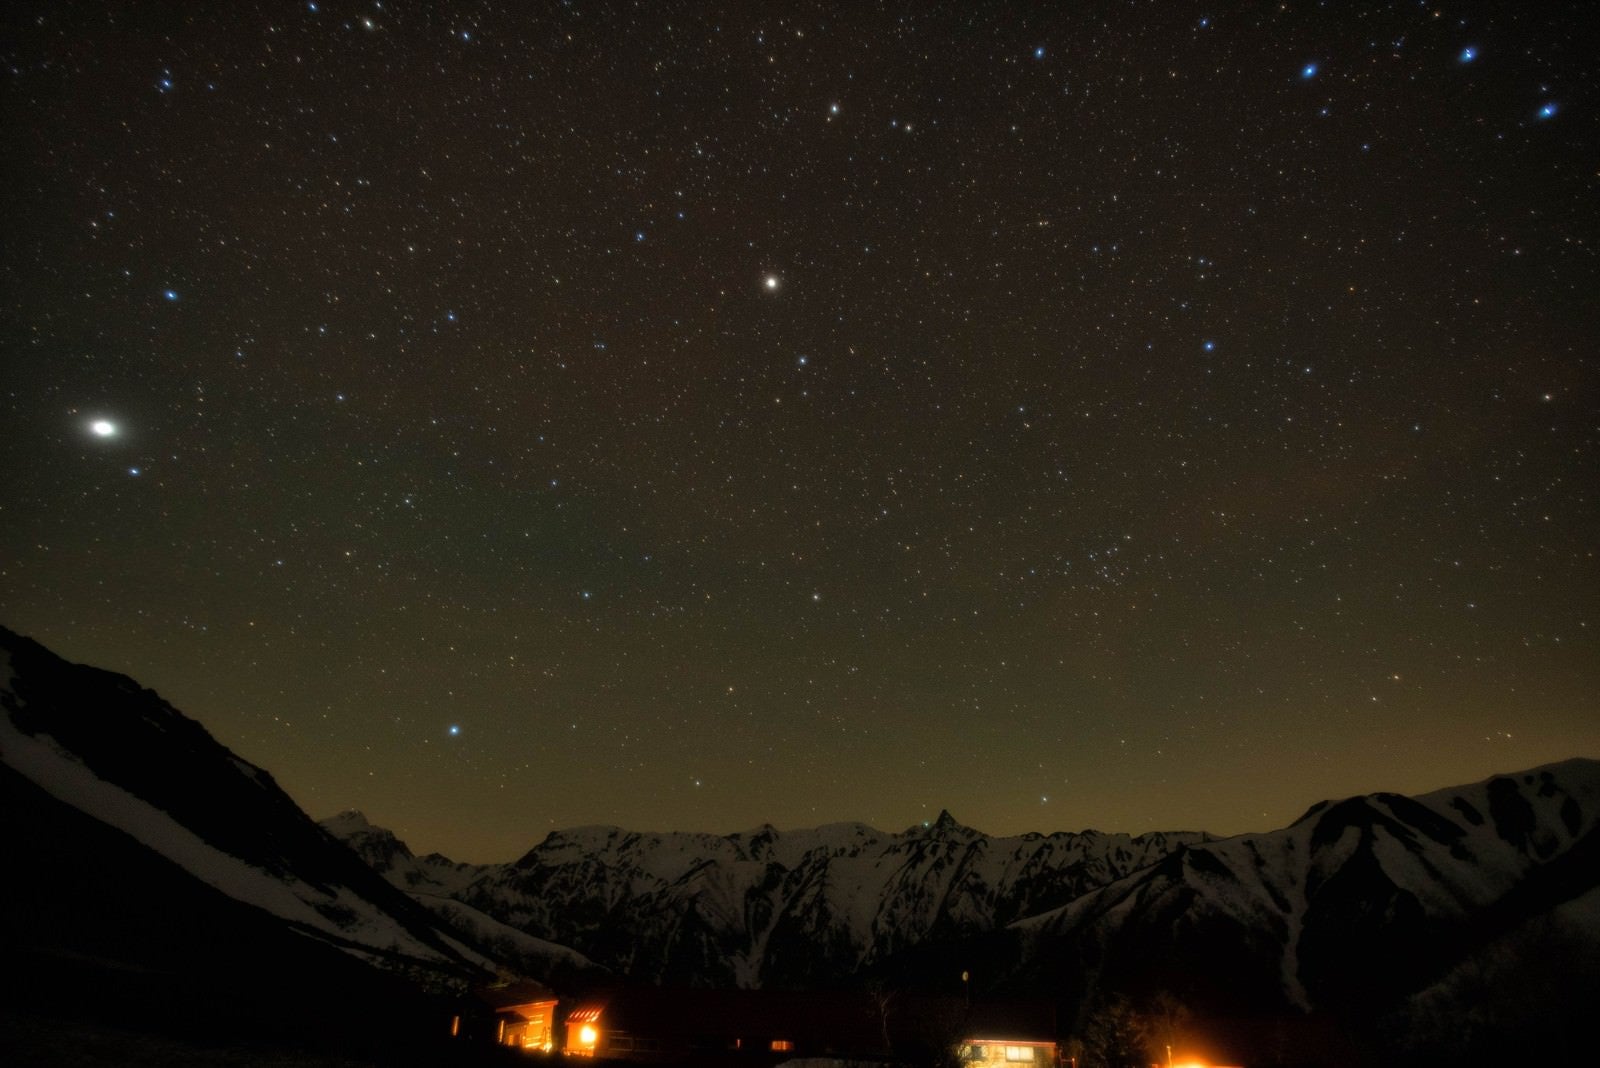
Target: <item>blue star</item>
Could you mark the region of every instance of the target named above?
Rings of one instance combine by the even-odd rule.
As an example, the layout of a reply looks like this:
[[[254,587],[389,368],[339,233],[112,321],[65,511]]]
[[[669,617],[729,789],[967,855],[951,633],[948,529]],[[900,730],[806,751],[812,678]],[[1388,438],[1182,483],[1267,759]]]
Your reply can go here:
[[[1318,63],[1311,62],[1304,65],[1301,70],[1300,75],[1303,80],[1308,80],[1314,77],[1318,74],[1319,68]]]
[[[128,472],[130,476],[137,477],[141,475],[141,469],[137,467],[131,467]]]
[[[1462,64],[1468,64],[1474,61],[1477,57],[1477,51],[1475,46],[1466,46],[1459,52],[1458,61]]]
[[[1541,120],[1547,120],[1555,116],[1558,113],[1559,107],[1554,101],[1545,103],[1538,111],[1538,118]]]
[[[1202,346],[1203,350],[1209,353],[1214,351],[1216,346],[1216,341],[1207,339],[1203,342]]]
[[[457,724],[452,724],[447,728],[447,733],[453,737],[461,735],[461,727]]]
[[[163,294],[165,300],[169,302],[177,302],[179,298],[179,294],[174,289],[166,289]]]
[[[1045,55],[1045,49],[1042,45],[1036,47],[1033,52],[1033,56],[1036,60],[1043,59]]]
[[[635,231],[634,238],[636,242],[643,242],[646,237],[644,231]]]

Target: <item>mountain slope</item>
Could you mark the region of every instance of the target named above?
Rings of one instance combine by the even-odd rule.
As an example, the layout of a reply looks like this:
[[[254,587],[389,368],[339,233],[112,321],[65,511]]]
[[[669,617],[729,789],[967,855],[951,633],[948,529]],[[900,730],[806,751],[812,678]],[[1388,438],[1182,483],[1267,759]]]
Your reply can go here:
[[[1225,1009],[1328,1008],[1353,1014],[1386,1006],[1444,972],[1474,947],[1600,885],[1600,761],[1578,759],[1412,798],[1383,793],[1318,804],[1288,829],[1178,848],[1159,863],[1054,910],[1014,924],[1022,979],[1079,987],[1079,991],[1163,989]]]
[[[593,980],[606,971],[576,951],[516,929],[454,897],[492,867],[455,863],[436,853],[418,857],[393,832],[371,824],[361,812],[351,810],[319,822],[323,828],[346,844],[372,868],[454,929],[470,935],[474,944],[485,948],[499,961],[515,966],[521,973],[538,976],[552,984],[563,978]]]
[[[126,833],[202,881],[237,899],[272,913],[298,931],[377,958],[399,955],[430,966],[462,970],[480,969],[490,962],[461,944],[432,917],[386,883],[300,811],[265,771],[240,759],[156,695],[121,675],[63,661],[36,643],[0,627],[0,759],[50,795]]]
[[[495,963],[457,937],[453,928],[391,886],[297,808],[264,771],[238,758],[154,694],[121,675],[65,662],[36,643],[0,627],[0,837],[8,867],[0,929],[16,999],[48,1011],[87,1011],[83,990],[117,992],[94,1010],[123,1012],[122,1024],[144,1026],[156,1020],[186,1033],[235,1021],[253,1033],[306,1035],[329,1028],[348,1038],[349,1011],[410,1012],[417,1022],[431,1018],[419,989],[397,976],[426,974],[435,983],[464,982]]]

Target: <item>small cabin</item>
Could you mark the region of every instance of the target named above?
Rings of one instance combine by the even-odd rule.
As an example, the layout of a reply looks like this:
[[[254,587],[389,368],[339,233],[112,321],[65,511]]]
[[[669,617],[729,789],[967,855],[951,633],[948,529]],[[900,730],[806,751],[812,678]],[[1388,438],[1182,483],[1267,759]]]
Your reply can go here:
[[[964,1040],[959,1047],[960,1062],[968,1068],[1017,1068],[1021,1066],[1035,1066],[1039,1068],[1053,1068],[1058,1063],[1056,1042],[1011,1036],[1013,1037],[975,1037]]]
[[[959,1058],[967,1068],[1016,1068],[1030,1065],[1039,1068],[1054,1068],[1059,1062],[1054,1009],[1049,1003],[1020,1001],[1014,1002],[980,1001],[967,1005],[963,1014]]]
[[[451,1022],[451,1035],[532,1052],[550,1053],[557,1049],[560,1035],[557,1022],[558,997],[548,987],[531,980],[518,979],[503,981],[473,989],[471,996]]]

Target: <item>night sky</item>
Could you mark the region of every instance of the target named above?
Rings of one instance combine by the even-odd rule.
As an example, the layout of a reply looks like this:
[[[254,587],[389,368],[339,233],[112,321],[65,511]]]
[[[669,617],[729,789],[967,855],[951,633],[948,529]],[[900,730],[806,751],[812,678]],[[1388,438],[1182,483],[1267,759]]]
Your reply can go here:
[[[0,620],[69,656],[134,675],[274,776],[314,816],[357,806],[422,849],[471,860],[510,859],[556,826],[719,831],[858,819],[894,831],[947,810],[980,830],[1271,829],[1325,796],[1435,788],[1600,749],[1597,340],[1600,336],[1599,61],[1589,4],[1003,4],[317,3],[6,4],[0,101]]]

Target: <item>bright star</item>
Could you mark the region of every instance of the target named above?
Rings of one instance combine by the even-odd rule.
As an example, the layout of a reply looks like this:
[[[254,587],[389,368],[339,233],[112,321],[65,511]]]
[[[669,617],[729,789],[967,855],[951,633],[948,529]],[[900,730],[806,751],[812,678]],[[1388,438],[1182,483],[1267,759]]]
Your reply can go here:
[[[776,291],[780,285],[780,280],[778,276],[774,274],[770,274],[764,277],[764,287],[769,291]]]
[[[1553,101],[1545,104],[1539,109],[1538,116],[1541,120],[1549,119],[1555,116],[1559,110],[1557,104]]]
[[[176,302],[179,298],[178,292],[172,289],[168,289],[163,292],[164,299],[170,302]]]
[[[451,724],[448,728],[448,734],[453,737],[455,736],[459,736],[461,732],[461,727],[457,724]]]
[[[106,438],[114,436],[118,430],[116,424],[108,420],[102,419],[93,421],[90,425],[90,429],[96,436]]]
[[[1045,48],[1042,46],[1037,46],[1034,50],[1033,55],[1035,59],[1040,59],[1044,58],[1045,52]]]
[[[1458,58],[1460,63],[1465,64],[1473,62],[1477,57],[1476,47],[1471,46],[1466,46],[1461,51]]]
[[[1319,69],[1317,64],[1313,62],[1305,65],[1300,72],[1302,79],[1310,79],[1316,76]]]
[[[1202,346],[1204,351],[1211,352],[1215,350],[1216,344],[1215,340],[1205,340]]]

